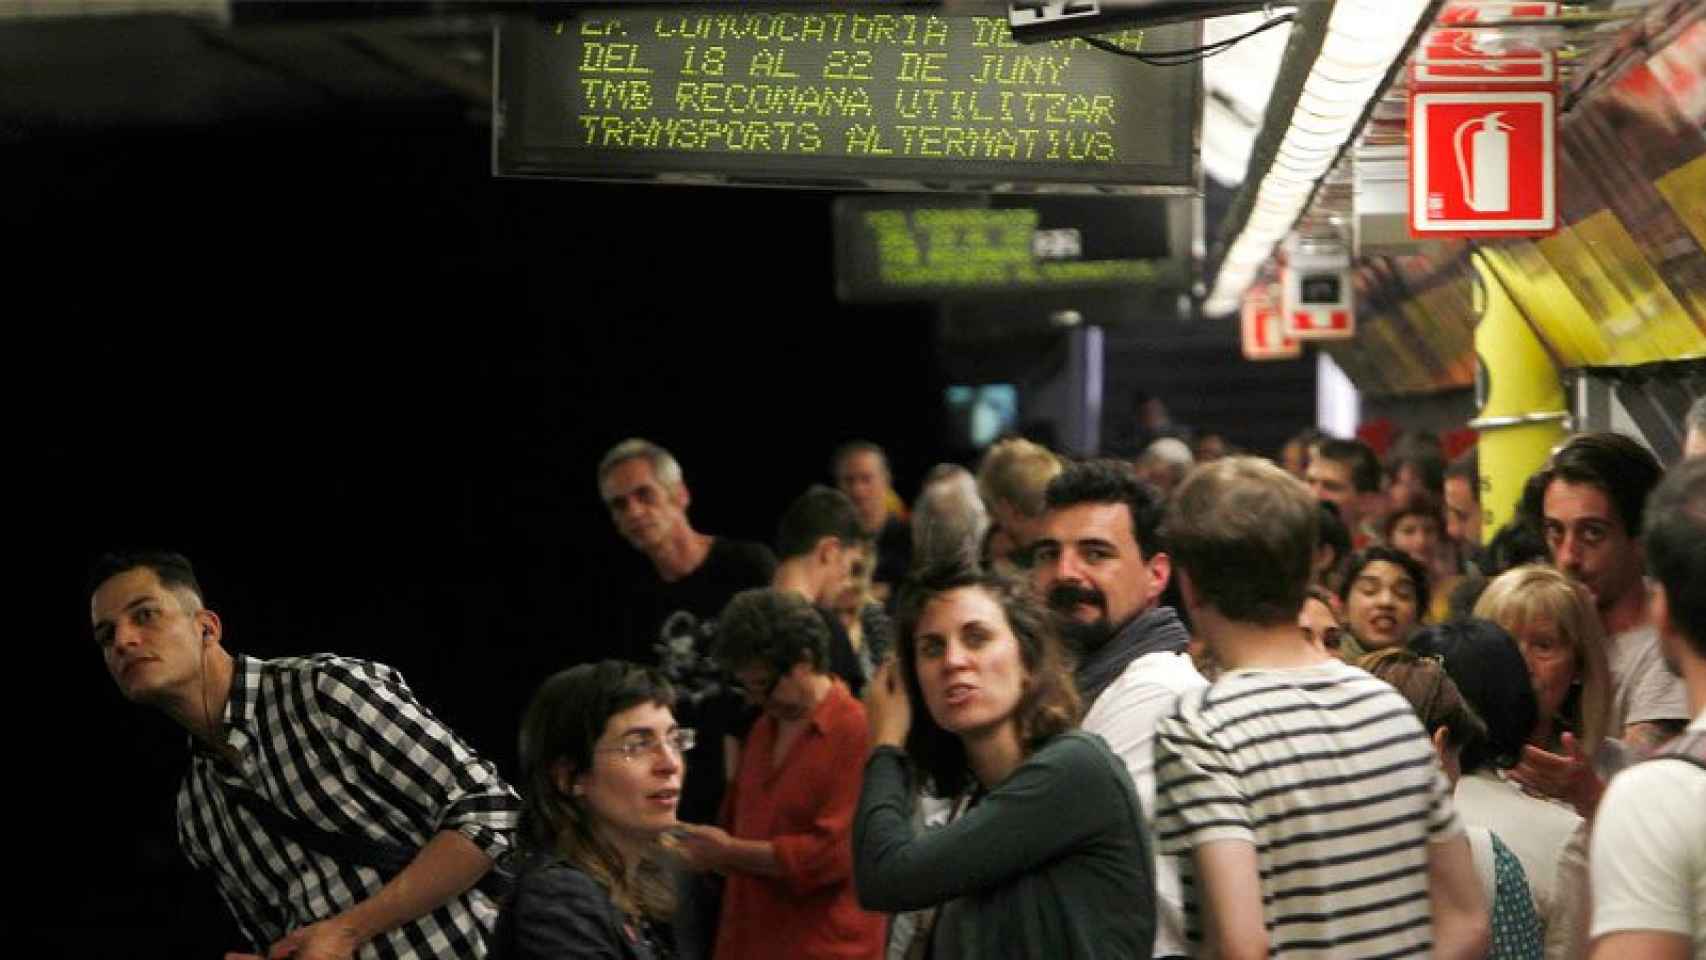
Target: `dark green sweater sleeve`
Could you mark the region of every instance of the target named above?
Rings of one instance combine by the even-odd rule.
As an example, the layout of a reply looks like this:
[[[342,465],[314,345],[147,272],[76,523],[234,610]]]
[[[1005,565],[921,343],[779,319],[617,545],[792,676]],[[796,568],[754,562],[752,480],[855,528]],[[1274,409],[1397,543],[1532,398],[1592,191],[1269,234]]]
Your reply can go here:
[[[860,901],[866,909],[891,912],[924,908],[1009,881],[1119,827],[1119,820],[1130,816],[1130,801],[1110,763],[1086,734],[1075,732],[1060,735],[1030,757],[974,807],[949,824],[919,832],[912,821],[912,785],[904,753],[890,746],[874,750],[867,763],[861,798],[853,829],[855,879]]]

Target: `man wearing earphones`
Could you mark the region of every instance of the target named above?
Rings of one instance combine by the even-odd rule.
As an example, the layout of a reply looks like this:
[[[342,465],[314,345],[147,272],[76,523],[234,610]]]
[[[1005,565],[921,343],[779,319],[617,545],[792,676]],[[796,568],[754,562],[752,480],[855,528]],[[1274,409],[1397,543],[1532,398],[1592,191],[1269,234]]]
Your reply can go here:
[[[92,630],[110,674],[127,700],[159,709],[191,733],[192,756],[177,802],[179,841],[194,866],[214,873],[220,894],[257,952],[227,954],[227,960],[456,957],[483,957],[497,906],[477,884],[510,847],[520,802],[491,766],[417,703],[399,675],[385,665],[328,655],[266,661],[224,650],[221,619],[202,604],[202,591],[186,557],[163,553],[108,554],[97,563],[90,580]]]

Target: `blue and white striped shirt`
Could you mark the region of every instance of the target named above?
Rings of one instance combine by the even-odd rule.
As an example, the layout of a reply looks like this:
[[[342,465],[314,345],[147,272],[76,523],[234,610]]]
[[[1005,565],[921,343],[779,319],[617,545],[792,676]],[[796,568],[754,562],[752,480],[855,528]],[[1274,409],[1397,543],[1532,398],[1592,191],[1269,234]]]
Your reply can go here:
[[[1432,940],[1428,877],[1428,845],[1463,833],[1431,744],[1408,702],[1388,685],[1337,660],[1300,670],[1232,670],[1208,687],[1183,694],[1173,715],[1158,725],[1155,753],[1157,841],[1162,853],[1180,857],[1190,938],[1200,940],[1201,901],[1191,849],[1220,839],[1248,842],[1256,848],[1271,957],[1357,957],[1427,955]]]

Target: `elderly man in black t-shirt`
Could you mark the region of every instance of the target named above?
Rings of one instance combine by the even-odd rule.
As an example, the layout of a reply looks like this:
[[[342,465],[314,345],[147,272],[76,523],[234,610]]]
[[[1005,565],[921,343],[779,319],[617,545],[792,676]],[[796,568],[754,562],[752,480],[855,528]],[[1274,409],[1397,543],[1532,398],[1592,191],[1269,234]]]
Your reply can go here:
[[[655,577],[634,583],[622,600],[625,652],[630,660],[657,661],[674,682],[684,702],[677,706],[699,727],[700,742],[713,746],[692,755],[679,814],[686,820],[715,819],[727,771],[721,749],[725,734],[733,733],[724,701],[738,702],[709,658],[711,636],[720,610],[737,591],[769,585],[777,563],[764,545],[703,534],[693,528],[686,514],[691,498],[678,462],[665,448],[635,437],[618,444],[606,453],[598,467],[599,492],[620,535],[650,561]]]
[[[632,437],[611,448],[600,461],[597,472],[599,493],[619,534],[651,563],[652,577],[635,570],[634,577],[609,600],[617,604],[624,655],[630,660],[658,663],[679,692],[676,714],[682,725],[696,727],[701,748],[689,753],[678,815],[684,822],[716,822],[738,750],[737,738],[744,730],[742,702],[710,655],[718,614],[736,592],[769,584],[776,568],[775,558],[764,545],[696,532],[686,515],[691,497],[678,462],[667,450],[647,440]],[[715,935],[717,898],[711,889],[684,889],[686,901],[675,931],[683,957],[708,952]]]

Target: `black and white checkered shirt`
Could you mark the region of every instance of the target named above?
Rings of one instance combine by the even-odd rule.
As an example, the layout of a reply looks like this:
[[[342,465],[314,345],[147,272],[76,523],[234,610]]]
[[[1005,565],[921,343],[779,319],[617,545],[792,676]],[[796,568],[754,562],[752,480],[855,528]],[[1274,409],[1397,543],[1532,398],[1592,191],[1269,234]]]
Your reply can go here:
[[[248,790],[285,815],[325,830],[416,850],[441,831],[457,830],[495,859],[509,850],[519,814],[519,800],[490,763],[483,760],[415,700],[398,672],[381,664],[323,654],[300,658],[263,660],[237,655],[222,734],[238,766],[197,745],[177,799],[180,844],[195,867],[213,872],[222,897],[259,953],[290,931],[340,913],[377,892],[386,880],[370,867],[339,863],[267,830],[232,798],[232,790]],[[368,960],[482,957],[497,908],[485,895],[473,889],[437,909],[369,942],[357,955]]]

